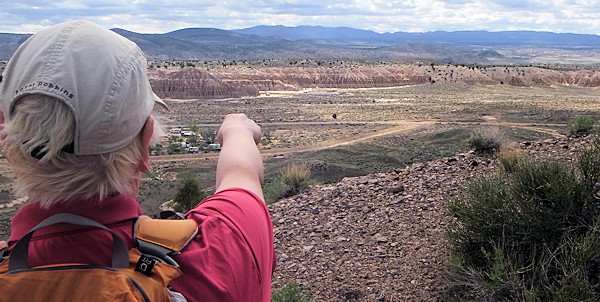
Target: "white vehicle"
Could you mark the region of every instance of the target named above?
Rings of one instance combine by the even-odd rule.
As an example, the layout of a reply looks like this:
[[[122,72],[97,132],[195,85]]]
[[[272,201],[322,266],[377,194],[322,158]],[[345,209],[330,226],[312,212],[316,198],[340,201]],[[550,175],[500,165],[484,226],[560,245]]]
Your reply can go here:
[[[221,145],[219,144],[209,144],[208,149],[210,151],[220,151],[221,149]]]
[[[188,153],[198,153],[200,149],[199,147],[188,147],[187,150]]]
[[[177,134],[181,133],[181,128],[173,128],[168,131],[171,133]]]

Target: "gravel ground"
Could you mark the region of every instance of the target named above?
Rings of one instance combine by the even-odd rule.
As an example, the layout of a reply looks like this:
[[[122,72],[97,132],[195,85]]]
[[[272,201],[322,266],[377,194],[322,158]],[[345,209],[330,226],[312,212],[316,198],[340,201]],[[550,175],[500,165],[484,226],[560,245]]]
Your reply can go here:
[[[273,280],[273,290],[277,289],[291,282],[297,282],[311,291],[316,301],[441,301],[448,286],[445,277],[449,267],[449,256],[445,241],[445,232],[450,220],[445,213],[445,203],[462,192],[466,181],[471,178],[498,170],[496,160],[490,156],[482,156],[469,152],[464,154],[410,166],[402,170],[344,179],[339,183],[309,187],[300,194],[277,202],[269,206],[273,218],[277,267]],[[521,143],[522,152],[533,157],[554,157],[571,158],[586,144],[587,138],[556,137],[543,142]]]

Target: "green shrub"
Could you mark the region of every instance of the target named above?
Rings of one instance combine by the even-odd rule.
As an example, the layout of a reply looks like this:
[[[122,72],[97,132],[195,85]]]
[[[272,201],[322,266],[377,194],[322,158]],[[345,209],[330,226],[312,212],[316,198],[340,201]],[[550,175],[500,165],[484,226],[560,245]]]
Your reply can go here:
[[[216,137],[217,131],[211,128],[201,128],[199,131],[200,135],[206,144],[211,144],[215,142],[216,142]]]
[[[281,198],[281,195],[284,190],[286,186],[280,179],[274,179],[272,180],[267,180],[263,186],[263,193],[265,198],[265,202],[268,204],[275,202]]]
[[[297,194],[311,183],[311,170],[307,165],[299,164],[291,164],[286,167],[285,170],[280,173],[278,178],[265,181],[263,188],[263,193],[265,197],[265,201],[269,204],[274,202],[280,199],[289,197]]]
[[[466,194],[450,202],[447,210],[457,221],[449,228],[448,235],[454,261],[455,269],[450,277],[453,283],[449,294],[450,298],[484,300],[533,301],[600,301],[600,199],[598,195],[600,175],[600,143],[596,141],[580,155],[576,163],[548,160],[536,161],[524,158],[519,159],[517,164],[511,165],[512,174],[501,173],[476,179],[469,184]]]
[[[272,293],[271,302],[309,302],[313,301],[312,293],[306,289],[294,282],[293,282]]]
[[[184,152],[185,148],[181,148],[181,143],[172,143],[168,145],[167,152],[169,155],[174,154],[179,154]]]
[[[157,154],[155,155],[160,155],[161,151],[163,150],[163,146],[161,142],[154,144],[150,144],[149,147],[149,153],[152,155]]]
[[[309,184],[311,173],[310,169],[307,165],[297,164],[290,164],[281,174],[281,180],[286,186],[280,197],[281,198],[285,198],[297,194]]]
[[[307,185],[311,175],[310,168],[305,165],[294,164],[290,164],[281,175],[281,179],[286,185],[298,188],[302,188],[302,187]]]
[[[596,122],[592,117],[588,116],[579,116],[570,121],[567,125],[567,129],[570,135],[580,135],[589,134],[595,126]]]
[[[174,210],[178,212],[187,212],[193,208],[199,203],[206,197],[206,193],[199,185],[197,181],[194,176],[187,176],[183,178],[178,186],[174,200]]]
[[[497,152],[502,147],[506,140],[506,138],[502,132],[497,128],[485,128],[478,131],[471,136],[467,141],[470,147],[474,149],[476,152],[481,153],[491,154]]]
[[[594,150],[600,150],[600,139],[597,139],[592,142],[589,150],[583,153],[579,156],[577,164],[579,169],[581,172],[583,180],[586,186],[586,190],[590,191],[594,190],[594,188],[600,181],[600,152],[594,152]]]

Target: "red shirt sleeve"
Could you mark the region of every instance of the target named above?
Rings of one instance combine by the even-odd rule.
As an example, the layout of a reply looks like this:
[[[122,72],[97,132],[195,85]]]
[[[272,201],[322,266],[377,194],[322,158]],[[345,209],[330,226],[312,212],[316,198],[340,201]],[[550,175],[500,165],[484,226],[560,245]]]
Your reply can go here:
[[[270,301],[271,277],[276,264],[273,243],[273,228],[270,215],[264,203],[258,196],[244,189],[234,188],[219,192],[207,198],[187,214],[188,218],[195,220],[199,227],[199,233],[182,252],[175,257],[183,272],[183,276],[171,283],[173,289],[182,293],[190,301]]]

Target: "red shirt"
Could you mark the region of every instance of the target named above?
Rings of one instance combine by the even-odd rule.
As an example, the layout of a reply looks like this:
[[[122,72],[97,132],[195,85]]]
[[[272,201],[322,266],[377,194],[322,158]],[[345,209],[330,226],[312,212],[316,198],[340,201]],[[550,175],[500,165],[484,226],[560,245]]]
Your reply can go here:
[[[273,229],[269,213],[263,201],[254,194],[246,190],[236,188],[222,191],[207,198],[187,214],[187,218],[196,221],[199,229],[198,234],[179,254],[173,257],[180,265],[183,275],[170,284],[173,290],[180,292],[190,301],[270,301],[271,278],[275,265],[275,257],[273,245]],[[112,254],[112,237],[108,232],[91,228],[83,228],[67,224],[58,224],[36,231],[30,245],[29,260],[29,267],[63,263],[84,263],[96,265],[110,266]],[[132,234],[133,224],[142,211],[136,200],[123,194],[104,199],[101,204],[79,200],[75,200],[57,205],[49,209],[40,208],[37,203],[25,205],[13,218],[11,235],[9,242],[10,247],[43,219],[58,213],[72,213],[87,217],[107,226],[124,239],[131,249],[134,245]]]

